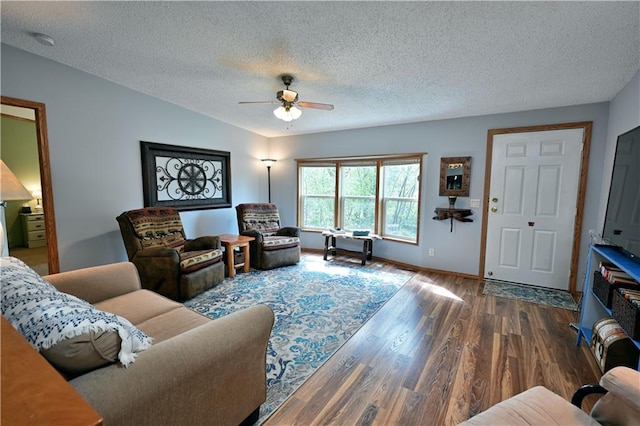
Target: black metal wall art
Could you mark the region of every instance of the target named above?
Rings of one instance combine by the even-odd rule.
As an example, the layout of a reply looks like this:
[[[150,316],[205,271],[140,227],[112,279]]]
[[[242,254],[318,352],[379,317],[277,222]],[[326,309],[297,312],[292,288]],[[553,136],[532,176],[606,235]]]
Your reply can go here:
[[[225,151],[210,150],[170,145],[141,141],[141,152],[143,179],[143,187],[145,207],[164,206],[170,206],[182,210],[221,208],[231,207],[231,186],[230,153]]]

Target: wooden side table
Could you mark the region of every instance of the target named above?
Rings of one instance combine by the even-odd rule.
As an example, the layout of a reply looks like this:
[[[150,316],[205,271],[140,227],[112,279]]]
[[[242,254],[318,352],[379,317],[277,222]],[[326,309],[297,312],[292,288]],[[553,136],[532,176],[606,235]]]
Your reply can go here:
[[[225,249],[226,254],[227,276],[232,278],[235,277],[237,267],[238,268],[243,267],[243,272],[248,273],[250,270],[250,260],[249,243],[256,238],[247,236],[227,234],[220,235],[220,240]],[[236,265],[234,255],[234,249],[238,247],[242,248],[244,257],[243,262]]]

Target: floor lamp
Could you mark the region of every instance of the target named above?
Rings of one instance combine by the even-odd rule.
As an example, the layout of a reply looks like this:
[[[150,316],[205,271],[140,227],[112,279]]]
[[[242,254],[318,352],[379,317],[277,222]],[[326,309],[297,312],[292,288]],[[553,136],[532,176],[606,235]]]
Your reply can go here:
[[[270,159],[262,159],[261,161],[266,165],[268,172],[268,200],[270,204],[271,202],[271,193],[270,174],[270,170],[272,165],[278,160]]]
[[[8,256],[8,244],[6,226],[5,213],[6,201],[21,200],[30,200],[34,198],[27,189],[22,184],[12,171],[6,165],[3,160],[0,160],[0,226],[2,232],[0,234],[0,244],[2,257]]]

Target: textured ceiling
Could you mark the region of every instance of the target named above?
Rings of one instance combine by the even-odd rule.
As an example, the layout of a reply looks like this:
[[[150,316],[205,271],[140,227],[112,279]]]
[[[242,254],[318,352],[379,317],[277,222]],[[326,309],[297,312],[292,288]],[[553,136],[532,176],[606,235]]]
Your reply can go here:
[[[198,112],[269,137],[571,105],[611,100],[640,68],[640,2],[626,2],[19,2],[1,1],[2,42],[51,59]],[[283,85],[277,76],[290,72],[296,79],[290,88],[299,92],[300,100],[335,104],[334,111],[304,109],[302,117],[288,125],[272,116],[273,105],[238,105],[239,101],[273,100]],[[30,34],[34,32],[46,33],[56,39],[55,47],[42,46]]]

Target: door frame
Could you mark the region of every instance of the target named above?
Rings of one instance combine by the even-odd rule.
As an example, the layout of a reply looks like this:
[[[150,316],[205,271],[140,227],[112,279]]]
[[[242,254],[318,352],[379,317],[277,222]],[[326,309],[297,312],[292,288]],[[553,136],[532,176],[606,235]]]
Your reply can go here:
[[[480,279],[484,280],[486,253],[487,231],[490,193],[493,140],[495,135],[572,129],[583,128],[582,154],[576,206],[576,214],[574,228],[569,281],[569,293],[576,295],[577,272],[580,254],[580,241],[583,219],[583,211],[585,200],[589,155],[593,121],[586,122],[577,122],[545,125],[492,129],[488,129],[485,174],[485,180],[482,223],[479,274]]]
[[[0,100],[2,104],[34,110],[37,142],[38,148],[40,171],[43,211],[45,218],[45,229],[47,245],[48,263],[48,274],[59,273],[59,259],[56,226],[55,215],[48,142],[45,104],[37,102],[14,98],[1,95]]]

